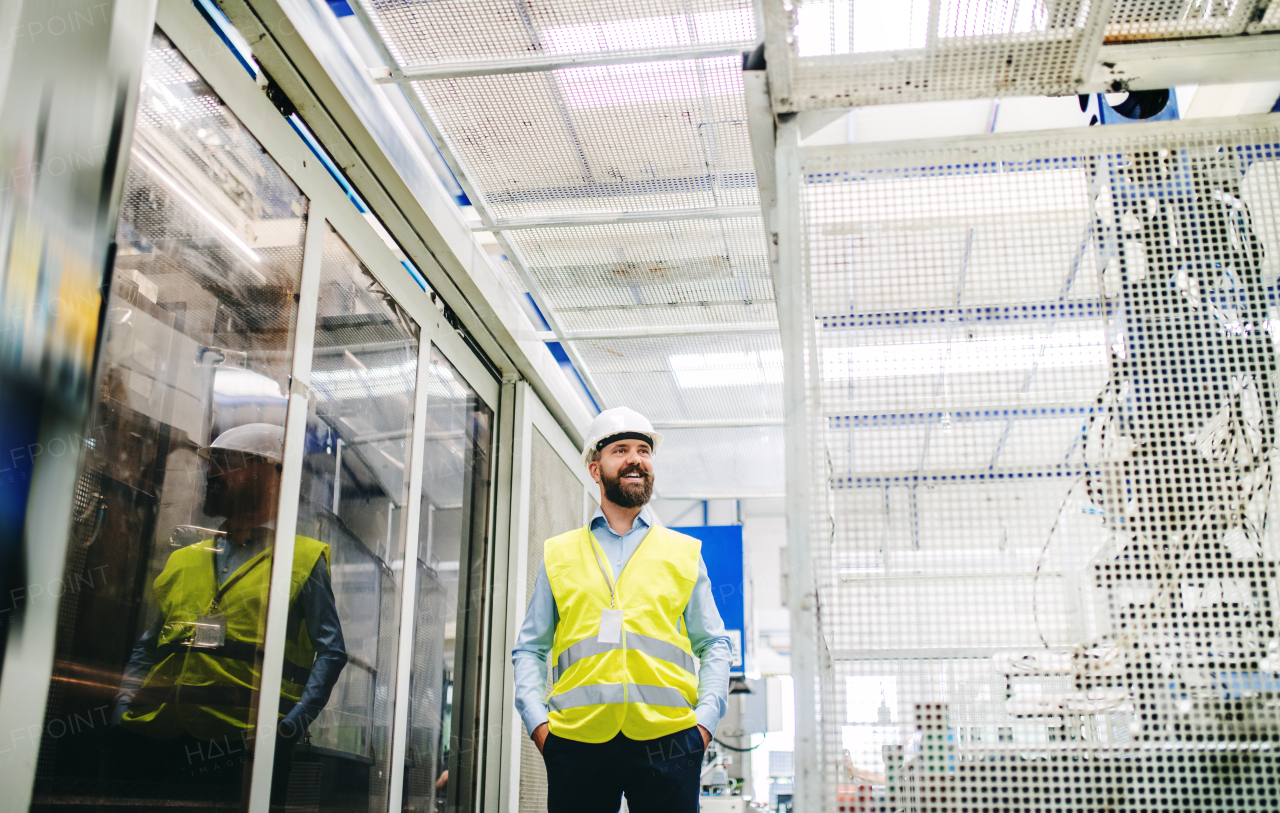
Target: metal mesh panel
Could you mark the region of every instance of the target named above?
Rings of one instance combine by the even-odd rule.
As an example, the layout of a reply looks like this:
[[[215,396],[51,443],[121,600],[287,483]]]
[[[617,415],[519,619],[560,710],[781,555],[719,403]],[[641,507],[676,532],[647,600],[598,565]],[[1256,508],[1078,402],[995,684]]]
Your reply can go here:
[[[558,455],[540,432],[534,428],[529,473],[530,480],[528,546],[528,563],[526,575],[526,596],[531,597],[537,577],[543,566],[543,543],[547,539],[581,526],[583,486],[566,463]],[[521,813],[545,813],[547,803],[545,766],[541,755],[528,736],[521,731],[519,809]]]
[[[815,482],[810,538],[820,611],[821,731],[826,803],[852,810],[967,810],[1014,805],[1059,810],[1272,810],[1276,805],[1272,749],[1280,734],[1277,712],[1276,547],[1271,523],[1275,361],[1271,322],[1280,252],[1280,129],[1272,116],[1222,122],[1178,122],[952,141],[800,150],[800,233],[812,393],[810,465]]]
[[[572,343],[607,403],[631,406],[654,421],[782,419],[782,355],[777,330],[770,332],[645,339],[579,341]]]
[[[505,63],[561,57],[567,59],[606,52],[641,60],[672,49],[700,45],[751,43],[756,37],[752,3],[748,0],[646,0],[624,3],[613,0],[582,0],[531,4],[509,0],[468,0],[399,2],[361,0],[401,66],[420,66],[459,63],[494,63],[494,70]]]
[[[757,323],[772,312],[754,305],[772,302],[773,296],[761,220],[756,217],[514,230],[507,235],[558,316],[580,330],[619,329],[619,312],[631,312],[634,327],[739,323]]]
[[[495,259],[495,263],[518,294],[522,295],[526,294],[528,290],[520,276],[518,271],[513,263],[504,255],[499,259]]]
[[[1271,31],[1280,29],[1280,4],[1272,0],[1266,8],[1261,20],[1255,23],[1252,23],[1248,26],[1250,33],[1257,33],[1265,31]]]
[[[537,216],[567,212],[622,212],[757,204],[746,126],[740,56],[417,81],[412,86],[430,112],[494,218]]]
[[[771,95],[776,112],[913,101],[1029,95],[1061,95],[1073,93],[1102,34],[1105,5],[1076,0],[971,2],[966,0],[910,0],[889,4],[874,0],[831,0],[799,4],[793,9],[784,8],[783,0],[765,0],[770,58]]]
[[[783,426],[730,427],[662,429],[664,442],[655,460],[655,490],[658,497],[712,499],[733,499],[764,496],[779,497],[785,492],[785,441]]]
[[[1130,0],[1115,0],[1106,33],[1107,42],[1239,34],[1251,18],[1257,0]]]

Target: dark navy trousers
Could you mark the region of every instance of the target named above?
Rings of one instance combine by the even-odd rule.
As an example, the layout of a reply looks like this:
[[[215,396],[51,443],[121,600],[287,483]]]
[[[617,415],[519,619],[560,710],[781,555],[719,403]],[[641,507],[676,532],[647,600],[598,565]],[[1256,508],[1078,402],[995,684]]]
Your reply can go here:
[[[631,740],[620,734],[605,743],[594,744],[575,741],[549,734],[544,744],[543,755],[547,770],[548,792],[548,813],[617,813],[625,794],[630,813],[697,813],[699,805],[699,781],[704,750],[701,732],[696,726],[654,740]]]

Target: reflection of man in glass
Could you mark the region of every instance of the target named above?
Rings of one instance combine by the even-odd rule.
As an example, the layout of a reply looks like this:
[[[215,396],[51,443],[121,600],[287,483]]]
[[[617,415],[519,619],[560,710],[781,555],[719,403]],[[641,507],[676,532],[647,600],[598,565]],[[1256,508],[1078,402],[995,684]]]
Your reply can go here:
[[[174,551],[153,586],[160,615],[140,639],[125,670],[116,705],[119,771],[145,781],[214,781],[238,795],[239,778],[254,740],[251,722],[260,675],[276,513],[279,502],[284,430],[279,426],[257,423],[226,430],[201,454],[209,459],[204,514],[225,519],[220,534]],[[283,792],[293,745],[324,707],[347,657],[329,574],[329,547],[300,535],[295,540],[278,723],[276,727],[276,793]]]

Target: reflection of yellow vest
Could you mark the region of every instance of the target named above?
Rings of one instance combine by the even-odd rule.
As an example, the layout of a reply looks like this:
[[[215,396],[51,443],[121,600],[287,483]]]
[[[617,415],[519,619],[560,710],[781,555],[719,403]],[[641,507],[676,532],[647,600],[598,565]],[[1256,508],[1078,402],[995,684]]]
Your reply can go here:
[[[242,565],[218,588],[213,547],[208,539],[173,552],[154,585],[157,604],[165,622],[156,645],[158,659],[122,720],[123,726],[148,736],[167,739],[186,733],[201,739],[235,735],[250,727],[251,712],[260,673],[272,557],[269,548]],[[308,537],[296,536],[289,600],[290,608],[280,702],[281,717],[298,701],[315,658],[297,597],[319,558],[329,562],[329,546]],[[213,650],[187,646],[194,635],[196,618],[209,613],[217,599],[217,612],[226,616],[226,644]]]
[[[550,731],[558,736],[583,742],[602,743],[621,733],[633,740],[650,740],[696,725],[697,681],[690,642],[681,620],[699,574],[700,541],[655,525],[625,565],[616,583],[617,605],[625,613],[620,644],[601,643],[597,639],[602,611],[610,607],[610,589],[599,563],[609,568],[607,557],[596,558],[594,537],[587,527],[545,541],[544,564],[559,616],[552,649],[553,688],[548,699]]]

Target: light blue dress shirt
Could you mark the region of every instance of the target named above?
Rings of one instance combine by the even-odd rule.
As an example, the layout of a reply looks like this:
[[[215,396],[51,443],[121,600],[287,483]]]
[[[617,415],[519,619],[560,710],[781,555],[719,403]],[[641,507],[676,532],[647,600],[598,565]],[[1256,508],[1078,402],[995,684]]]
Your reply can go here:
[[[705,564],[700,555],[698,577],[683,616],[691,647],[700,664],[698,675],[698,699],[695,711],[697,722],[713,734],[726,709],[731,658],[730,642],[715,603]],[[516,708],[530,734],[549,718],[546,704],[547,662],[559,616],[544,564],[538,574],[525,620],[519,632],[512,655],[514,674]],[[654,523],[649,507],[645,507],[635,519],[631,530],[620,536],[612,530],[600,509],[592,516],[589,526],[608,559],[615,581]]]

